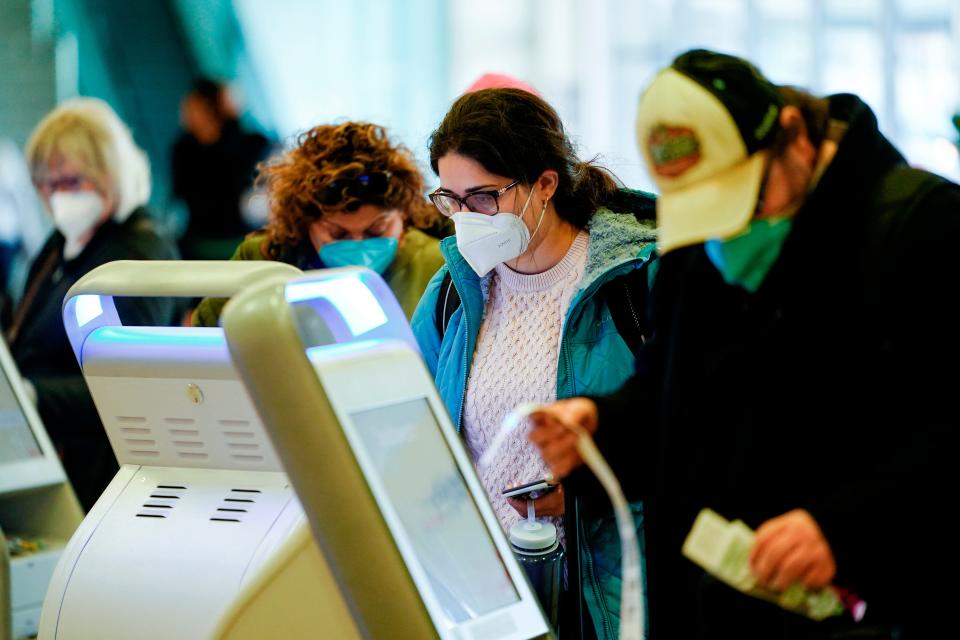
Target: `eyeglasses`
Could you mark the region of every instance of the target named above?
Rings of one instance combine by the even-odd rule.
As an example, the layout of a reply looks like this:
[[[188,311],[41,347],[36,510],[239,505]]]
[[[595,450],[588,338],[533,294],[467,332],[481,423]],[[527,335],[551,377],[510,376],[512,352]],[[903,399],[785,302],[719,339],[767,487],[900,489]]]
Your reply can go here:
[[[483,191],[476,191],[468,194],[462,198],[452,193],[438,189],[430,194],[429,197],[438,210],[444,215],[449,217],[458,212],[465,206],[469,211],[489,215],[499,213],[499,197],[512,188],[518,185],[521,181],[515,180],[509,184],[497,190]]]
[[[348,198],[353,198],[364,201],[380,199],[387,192],[391,175],[389,172],[372,172],[349,178],[337,178],[324,187],[320,200],[321,204],[333,206]]]
[[[53,178],[48,178],[37,181],[37,187],[41,190],[51,193],[59,191],[77,191],[82,190],[85,185],[92,183],[88,177],[77,175],[70,175]]]

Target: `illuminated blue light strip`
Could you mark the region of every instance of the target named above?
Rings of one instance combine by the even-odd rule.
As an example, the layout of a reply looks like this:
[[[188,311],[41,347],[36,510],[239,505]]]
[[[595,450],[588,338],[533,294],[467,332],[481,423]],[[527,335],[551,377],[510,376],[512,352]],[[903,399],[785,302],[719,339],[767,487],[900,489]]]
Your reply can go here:
[[[111,342],[119,344],[168,346],[213,347],[225,345],[225,338],[221,328],[171,327],[104,327],[91,334],[91,339],[102,342]]]
[[[387,316],[379,302],[367,286],[355,274],[351,274],[318,281],[294,282],[287,285],[285,291],[286,300],[292,303],[321,298],[328,300],[337,310],[346,322],[353,336],[358,336],[387,323]]]
[[[78,326],[81,328],[104,313],[103,312],[100,296],[98,295],[84,294],[76,297],[75,302],[75,313]]]

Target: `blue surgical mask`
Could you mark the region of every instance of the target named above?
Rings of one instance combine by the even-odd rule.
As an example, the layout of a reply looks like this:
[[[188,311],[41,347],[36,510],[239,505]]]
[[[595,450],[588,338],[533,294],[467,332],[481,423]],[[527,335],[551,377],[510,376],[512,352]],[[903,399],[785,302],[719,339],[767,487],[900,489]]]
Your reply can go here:
[[[705,242],[706,254],[728,284],[741,287],[752,293],[756,292],[779,257],[783,246],[792,228],[792,219],[779,217],[754,220],[743,233],[725,240],[715,239]]]
[[[325,266],[331,268],[349,266],[360,266],[369,268],[382,275],[394,260],[398,249],[398,239],[394,237],[376,237],[362,240],[341,240],[328,243],[319,248],[319,257]]]

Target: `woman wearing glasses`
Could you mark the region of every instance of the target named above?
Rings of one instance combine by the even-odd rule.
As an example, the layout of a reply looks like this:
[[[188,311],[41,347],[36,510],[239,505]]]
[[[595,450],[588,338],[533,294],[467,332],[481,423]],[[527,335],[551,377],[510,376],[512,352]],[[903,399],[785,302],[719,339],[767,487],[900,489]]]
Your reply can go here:
[[[429,196],[438,209],[453,220],[457,234],[440,242],[445,264],[430,283],[411,324],[444,401],[474,460],[483,455],[508,412],[521,402],[547,402],[581,393],[597,394],[618,388],[634,371],[634,358],[627,333],[636,333],[644,318],[643,299],[635,295],[630,322],[611,317],[611,307],[629,299],[631,286],[646,282],[648,257],[653,249],[653,198],[644,193],[620,191],[609,172],[577,158],[555,111],[539,97],[519,89],[488,89],[464,95],[456,101],[430,139],[431,164],[442,185]],[[594,494],[585,481],[579,486],[569,482],[535,501],[538,516],[548,516],[558,528],[567,551],[570,591],[560,613],[562,635],[615,638],[618,629],[620,554],[618,537],[606,496]],[[502,497],[504,489],[546,477],[547,469],[522,432],[510,438],[493,465],[477,470],[505,531],[526,514],[525,502]],[[590,619],[581,627],[577,617],[581,589]]]
[[[337,125],[320,125],[300,135],[297,146],[273,162],[261,166],[259,181],[265,184],[270,205],[270,221],[264,229],[249,236],[236,250],[233,260],[280,260],[304,270],[355,265],[368,267],[381,273],[409,318],[432,275],[442,263],[437,240],[418,230],[436,224],[437,214],[423,197],[424,183],[411,152],[391,142],[383,127],[363,122],[348,122]],[[225,299],[205,299],[193,313],[193,325],[216,326]]]
[[[128,128],[105,102],[88,97],[64,102],[41,121],[27,143],[26,156],[31,176],[55,229],[30,266],[26,287],[6,333],[11,352],[23,376],[35,389],[40,416],[62,455],[64,467],[82,505],[89,510],[117,471],[115,458],[65,331],[61,306],[68,289],[88,271],[113,260],[177,259],[178,255],[173,243],[158,234],[145,207],[150,193],[150,173],[146,155],[137,147]],[[122,321],[134,325],[169,325],[176,320],[173,300],[156,298],[120,298],[116,303]]]

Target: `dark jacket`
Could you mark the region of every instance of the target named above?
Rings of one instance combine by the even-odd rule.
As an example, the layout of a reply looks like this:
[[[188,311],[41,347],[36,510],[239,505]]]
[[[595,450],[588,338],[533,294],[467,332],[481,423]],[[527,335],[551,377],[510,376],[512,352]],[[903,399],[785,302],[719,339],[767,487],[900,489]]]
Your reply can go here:
[[[15,324],[8,333],[11,352],[22,374],[36,388],[39,413],[53,441],[62,450],[64,466],[83,505],[89,509],[117,469],[109,444],[64,328],[61,309],[65,293],[82,276],[97,266],[115,260],[177,259],[178,255],[172,243],[157,234],[148,215],[140,208],[121,224],[111,220],[103,224],[80,254],[70,261],[62,259],[64,237],[56,231],[49,239],[31,265],[23,301],[14,314]],[[125,325],[168,325],[176,323],[172,299],[146,298],[117,299],[118,312]]]
[[[270,140],[258,133],[244,131],[236,121],[228,120],[223,126],[221,137],[213,144],[203,144],[188,133],[183,133],[174,144],[172,155],[173,193],[187,204],[189,219],[186,238],[219,238],[241,236],[248,230],[240,213],[241,196],[252,186],[257,163],[266,157],[270,149]]]
[[[869,603],[859,630],[898,625],[907,639],[946,629],[947,603],[958,573],[948,519],[957,482],[951,470],[957,449],[956,364],[960,359],[960,324],[951,299],[960,275],[954,244],[960,236],[960,188],[946,180],[906,167],[900,153],[879,133],[873,112],[854,95],[831,97],[831,117],[849,123],[835,158],[800,211],[780,257],[755,296],[725,284],[699,245],[664,255],[651,296],[654,336],[641,353],[637,374],[615,395],[597,399],[601,419],[596,441],[622,480],[645,497],[649,627],[654,638],[736,637],[741,638],[824,637],[854,623],[846,617],[818,625],[715,583],[681,555],[681,546],[699,510],[708,506],[729,519],[740,518],[752,527],[795,508],[808,509],[824,532],[838,564],[834,584],[851,589]]]

